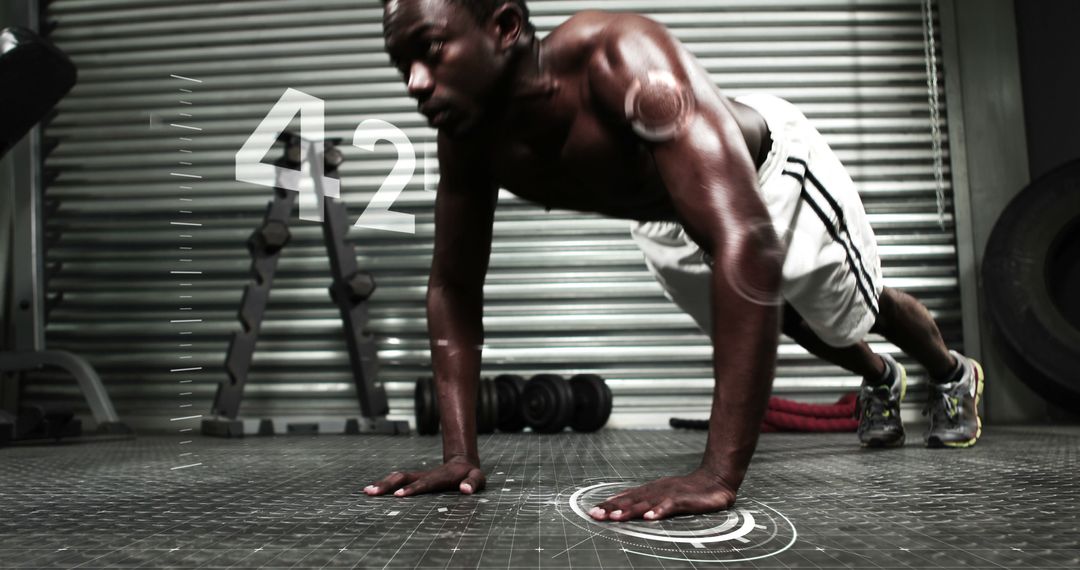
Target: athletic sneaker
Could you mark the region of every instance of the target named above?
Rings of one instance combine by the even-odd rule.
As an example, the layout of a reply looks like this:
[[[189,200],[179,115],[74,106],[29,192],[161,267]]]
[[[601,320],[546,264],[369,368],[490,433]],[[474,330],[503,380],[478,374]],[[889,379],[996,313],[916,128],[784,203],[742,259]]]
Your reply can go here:
[[[891,447],[904,445],[905,434],[900,415],[900,405],[906,393],[906,369],[886,353],[880,356],[886,363],[888,379],[878,385],[868,385],[864,379],[856,405],[856,413],[859,420],[857,433],[863,447]]]
[[[924,414],[930,416],[930,426],[925,436],[926,446],[931,447],[952,447],[961,448],[973,446],[981,434],[981,419],[978,414],[978,405],[984,386],[984,372],[979,363],[954,351],[950,351],[958,361],[960,368],[959,378],[951,382],[942,384],[930,384],[928,405]]]

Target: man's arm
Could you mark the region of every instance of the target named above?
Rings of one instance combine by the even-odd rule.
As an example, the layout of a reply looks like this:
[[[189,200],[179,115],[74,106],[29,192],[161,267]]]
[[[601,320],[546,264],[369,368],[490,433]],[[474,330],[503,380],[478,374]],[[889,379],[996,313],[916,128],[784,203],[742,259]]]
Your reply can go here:
[[[649,148],[686,232],[716,260],[712,280],[713,341],[715,386],[707,446],[695,483],[712,479],[731,492],[725,503],[722,492],[706,502],[677,497],[678,492],[661,492],[663,486],[645,486],[623,494],[599,506],[601,512],[621,511],[616,520],[639,517],[660,518],[680,513],[703,512],[728,507],[743,480],[755,448],[772,381],[778,338],[779,313],[776,303],[782,260],[760,252],[777,251],[775,234],[759,194],[755,168],[737,124],[707,74],[662,25],[642,17],[621,15],[606,31],[589,68],[589,86],[602,112],[612,121],[634,132]]]
[[[426,472],[394,473],[364,490],[369,494],[376,495],[396,490],[395,495],[402,496],[458,488],[467,494],[480,490],[485,482],[480,466],[476,437],[476,405],[483,339],[483,287],[489,262],[493,221],[498,189],[489,177],[478,149],[468,149],[439,135],[440,178],[435,203],[435,233],[433,258],[427,293],[427,311],[429,338],[438,397],[443,438],[444,466]]]
[[[436,200],[434,251],[427,295],[427,311],[429,338],[439,402],[445,461],[462,458],[479,463],[476,443],[476,394],[479,377],[483,339],[483,288],[490,256],[493,220],[498,188],[484,173],[485,169],[473,151],[469,153],[440,135],[439,141],[440,179]]]

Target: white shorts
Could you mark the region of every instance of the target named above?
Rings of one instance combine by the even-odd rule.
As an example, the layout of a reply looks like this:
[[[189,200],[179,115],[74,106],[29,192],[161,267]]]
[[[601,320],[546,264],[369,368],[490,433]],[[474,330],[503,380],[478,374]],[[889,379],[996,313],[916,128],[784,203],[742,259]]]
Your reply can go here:
[[[759,189],[776,233],[786,251],[782,268],[781,296],[804,318],[810,328],[827,344],[843,348],[862,340],[876,321],[882,280],[876,240],[854,184],[819,132],[795,106],[777,97],[766,95],[747,95],[736,100],[757,110],[765,118],[773,140],[770,152],[758,172]],[[677,222],[643,222],[634,224],[630,233],[643,253],[649,269],[663,288],[667,297],[689,314],[708,335],[712,332],[711,284],[712,268],[706,255]]]

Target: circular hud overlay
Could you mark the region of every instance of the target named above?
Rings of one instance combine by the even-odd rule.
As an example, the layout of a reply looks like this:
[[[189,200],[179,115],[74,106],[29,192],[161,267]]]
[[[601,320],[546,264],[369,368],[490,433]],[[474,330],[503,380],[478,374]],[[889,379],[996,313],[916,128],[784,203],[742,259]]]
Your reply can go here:
[[[559,513],[574,525],[597,536],[621,543],[625,552],[661,559],[695,562],[735,562],[755,560],[772,556],[790,548],[796,540],[797,533],[792,523],[782,513],[760,502],[740,498],[736,507],[725,511],[703,515],[683,516],[657,521],[640,520],[621,522],[596,521],[587,514],[588,510],[612,495],[640,484],[626,481],[595,482],[586,486],[568,489],[559,495],[559,505],[569,505],[569,510],[560,507]]]

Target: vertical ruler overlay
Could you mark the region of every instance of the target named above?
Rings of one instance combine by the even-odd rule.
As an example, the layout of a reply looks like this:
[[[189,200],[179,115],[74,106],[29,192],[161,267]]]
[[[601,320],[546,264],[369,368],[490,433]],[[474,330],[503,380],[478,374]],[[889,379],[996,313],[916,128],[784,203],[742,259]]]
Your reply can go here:
[[[203,321],[194,310],[198,302],[193,284],[204,275],[193,265],[196,254],[195,239],[203,224],[195,221],[195,204],[191,190],[204,179],[197,172],[197,165],[194,160],[193,141],[203,130],[195,124],[193,94],[203,82],[198,79],[173,74],[169,77],[176,81],[178,92],[178,110],[174,120],[169,122],[170,135],[175,135],[178,153],[176,165],[170,169],[169,176],[179,186],[177,212],[169,221],[170,228],[176,232],[177,242],[176,258],[170,273],[176,285],[177,314],[170,319],[171,330],[176,330],[177,360],[169,369],[169,376],[178,397],[177,409],[171,414],[170,421],[179,434],[177,465],[170,469],[174,471],[203,466],[192,447],[194,441],[191,437],[203,415],[188,415],[192,408],[192,381],[204,368],[192,364],[192,353],[197,349],[193,330]]]

